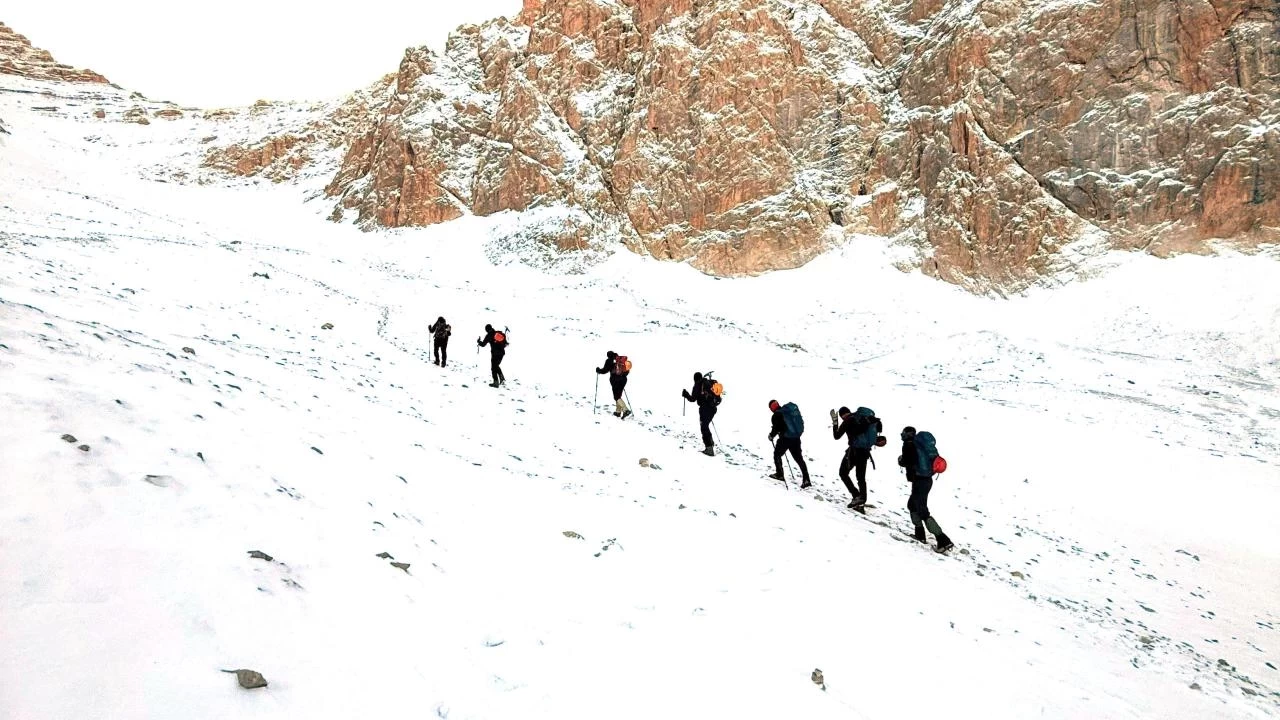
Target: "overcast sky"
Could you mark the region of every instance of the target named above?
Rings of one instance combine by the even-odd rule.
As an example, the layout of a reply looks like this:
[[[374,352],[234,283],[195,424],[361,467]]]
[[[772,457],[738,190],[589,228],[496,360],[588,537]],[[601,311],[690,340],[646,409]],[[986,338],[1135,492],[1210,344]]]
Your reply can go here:
[[[405,47],[424,45],[441,48],[448,33],[459,25],[518,13],[522,0],[349,0],[341,4],[312,0],[222,0],[194,3],[172,0],[14,0],[0,10],[0,20],[53,54],[59,62],[97,70],[115,83],[153,99],[203,107],[249,104],[258,99],[319,99],[343,95],[395,70]]]

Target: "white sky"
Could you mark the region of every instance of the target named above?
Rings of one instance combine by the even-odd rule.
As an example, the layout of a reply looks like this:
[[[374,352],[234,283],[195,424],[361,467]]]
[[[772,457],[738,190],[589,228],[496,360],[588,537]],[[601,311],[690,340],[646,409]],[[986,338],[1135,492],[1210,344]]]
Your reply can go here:
[[[64,63],[93,69],[123,87],[141,92],[149,98],[202,107],[249,104],[258,99],[320,99],[344,95],[396,69],[405,47],[424,45],[441,48],[449,32],[460,25],[518,13],[523,0],[361,0],[339,4],[313,0],[217,0],[198,4],[175,0],[24,0],[4,3],[0,20]]]

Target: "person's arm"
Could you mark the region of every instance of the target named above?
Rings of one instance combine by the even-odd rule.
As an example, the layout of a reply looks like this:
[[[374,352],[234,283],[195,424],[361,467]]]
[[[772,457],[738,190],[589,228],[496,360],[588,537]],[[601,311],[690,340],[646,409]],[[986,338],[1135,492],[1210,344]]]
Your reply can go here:
[[[771,431],[769,436],[771,440],[776,436],[782,436],[786,428],[781,412],[774,412],[771,421]]]
[[[842,421],[833,425],[833,435],[835,440],[839,440],[844,436],[848,429],[849,420]]]

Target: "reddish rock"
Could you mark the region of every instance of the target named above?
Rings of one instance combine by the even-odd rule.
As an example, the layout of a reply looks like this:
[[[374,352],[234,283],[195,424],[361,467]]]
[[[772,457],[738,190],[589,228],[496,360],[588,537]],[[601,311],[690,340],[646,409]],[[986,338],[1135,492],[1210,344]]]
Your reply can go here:
[[[16,32],[0,21],[0,74],[10,74],[37,80],[108,84],[108,80],[101,75],[90,70],[78,69],[56,62],[47,51],[33,47],[26,37]]]

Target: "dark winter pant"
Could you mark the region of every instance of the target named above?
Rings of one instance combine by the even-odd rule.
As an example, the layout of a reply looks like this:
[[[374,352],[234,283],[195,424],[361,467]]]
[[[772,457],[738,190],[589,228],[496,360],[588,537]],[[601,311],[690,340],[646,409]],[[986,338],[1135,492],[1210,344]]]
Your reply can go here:
[[[709,448],[713,446],[713,442],[712,431],[710,425],[717,411],[716,405],[704,405],[699,407],[699,414],[700,428],[703,442],[705,447]]]
[[[448,339],[443,340],[435,340],[433,347],[433,351],[435,362],[443,367],[447,360],[447,347]]]
[[[505,383],[505,377],[501,369],[500,365],[505,354],[504,352],[491,352],[491,371],[494,385]]]
[[[778,475],[782,475],[782,463],[784,454],[789,451],[802,472],[803,483],[809,484],[809,475],[806,464],[801,451],[801,439],[780,437],[775,444],[774,453],[775,468]]]
[[[630,410],[624,401],[623,396],[627,380],[627,375],[614,374],[610,376],[610,384],[615,402],[615,414],[620,416],[625,413],[629,414]]]
[[[865,504],[867,497],[866,470],[871,453],[870,449],[850,447],[846,452],[839,469],[839,476],[855,502]],[[854,470],[858,486],[856,491],[850,478],[850,470]]]
[[[907,505],[917,538],[923,539],[925,527],[936,536],[942,540],[947,538],[938,524],[932,517],[927,506],[928,496],[933,484],[932,478],[918,478],[908,475],[908,479],[911,483],[911,493]]]

